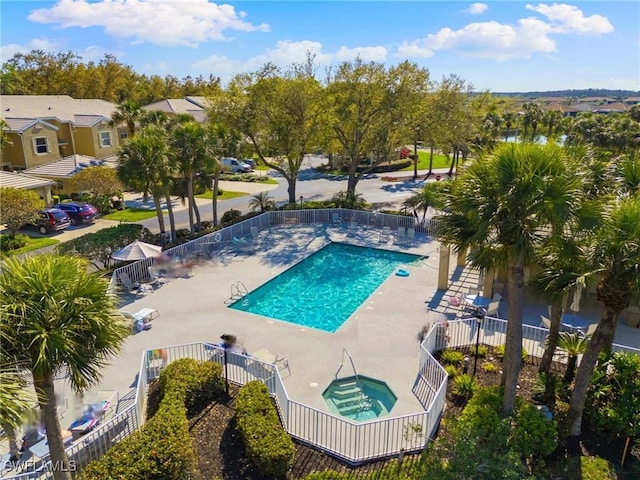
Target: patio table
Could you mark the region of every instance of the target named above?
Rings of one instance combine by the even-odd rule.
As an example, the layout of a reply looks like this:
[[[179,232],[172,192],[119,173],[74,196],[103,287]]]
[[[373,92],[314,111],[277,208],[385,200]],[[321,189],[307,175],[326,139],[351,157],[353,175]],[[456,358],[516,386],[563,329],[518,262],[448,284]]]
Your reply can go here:
[[[466,295],[462,301],[467,305],[473,307],[477,309],[482,308],[486,309],[489,305],[491,301],[491,298],[478,295]]]

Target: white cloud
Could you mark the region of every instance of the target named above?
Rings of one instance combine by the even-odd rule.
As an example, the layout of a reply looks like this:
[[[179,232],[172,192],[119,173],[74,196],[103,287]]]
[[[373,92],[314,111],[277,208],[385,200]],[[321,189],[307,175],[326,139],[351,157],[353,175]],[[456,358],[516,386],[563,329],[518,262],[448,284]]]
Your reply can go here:
[[[383,46],[347,48],[343,46],[332,56],[339,61],[345,61],[354,59],[358,57],[365,61],[371,61],[382,62],[386,61],[388,50]]]
[[[475,22],[455,31],[449,28],[443,28],[434,34],[429,34],[426,38],[404,43],[398,48],[398,55],[408,57],[430,57],[438,50],[453,50],[465,56],[491,58],[502,60],[517,57],[526,57],[539,52],[549,53],[555,51],[555,42],[548,37],[549,27],[546,23],[535,19],[522,19],[514,26],[493,21],[489,22]]]
[[[526,9],[539,13],[549,19],[551,23],[553,31],[557,33],[572,33],[586,35],[596,35],[614,32],[614,27],[605,16],[597,15],[592,15],[586,18],[582,11],[576,6],[564,4],[552,4],[554,5],[540,4],[536,6],[527,4]]]
[[[549,54],[556,51],[556,43],[550,36],[554,34],[601,34],[613,31],[613,27],[607,18],[600,15],[584,16],[583,12],[576,7],[563,4],[550,5],[540,4],[536,6],[526,5],[527,9],[537,12],[546,17],[548,21],[531,17],[519,19],[515,24],[506,24],[493,21],[471,23],[457,30],[445,27],[434,34],[429,34],[424,38],[404,42],[398,47],[396,56],[408,58],[417,57],[430,57],[440,50],[454,51],[463,56],[486,58],[501,60],[520,57],[525,58],[537,53]]]
[[[220,5],[203,0],[103,0],[96,2],[90,2],[86,0],[59,0],[53,7],[34,10],[28,15],[29,20],[40,23],[55,24],[60,28],[81,27],[79,28],[102,27],[108,35],[119,38],[132,38],[135,43],[147,42],[162,46],[183,46],[196,47],[202,42],[225,39],[224,32],[228,30],[246,31],[269,31],[268,24],[254,25],[244,21],[246,12],[236,12],[233,6],[224,4]]]
[[[488,9],[488,5],[483,3],[476,2],[476,3],[471,4],[468,9],[464,10],[468,13],[474,15],[478,15],[483,13]]]
[[[169,70],[168,66],[165,61],[161,61],[156,64],[150,63],[146,63],[141,67],[147,72],[149,72],[153,74],[164,74],[168,72]]]
[[[315,65],[328,65],[335,61],[339,62],[354,59],[359,56],[362,60],[384,62],[387,57],[387,48],[380,46],[347,48],[343,46],[333,53],[322,52],[323,45],[319,42],[306,40],[302,41],[278,41],[275,48],[266,50],[264,54],[253,57],[243,62],[233,60],[228,57],[215,54],[195,62],[191,65],[196,70],[208,72],[221,77],[228,77],[236,73],[254,71],[269,61],[279,66],[286,66],[292,63],[304,63],[308,52],[315,54]]]
[[[39,38],[35,38],[24,44],[9,44],[0,46],[0,61],[4,63],[16,54],[19,53],[26,53],[32,50],[42,50],[46,52],[50,52],[57,51],[59,47],[57,43],[46,38],[43,37]]]

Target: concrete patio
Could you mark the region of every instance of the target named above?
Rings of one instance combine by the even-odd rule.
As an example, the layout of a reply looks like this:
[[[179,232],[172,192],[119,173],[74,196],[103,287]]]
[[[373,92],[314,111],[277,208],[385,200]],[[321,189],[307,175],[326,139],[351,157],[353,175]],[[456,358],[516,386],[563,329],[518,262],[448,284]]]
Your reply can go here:
[[[421,406],[411,391],[417,374],[419,337],[422,329],[436,318],[432,312],[444,314],[449,319],[470,315],[470,311],[449,305],[448,299],[478,287],[478,273],[466,266],[460,268],[452,255],[449,272],[450,285],[448,290],[437,290],[437,281],[440,245],[427,235],[417,235],[414,241],[391,239],[384,243],[379,243],[379,230],[365,227],[352,230],[344,226],[314,224],[272,227],[261,232],[257,241],[247,237],[246,243],[227,245],[210,259],[195,266],[187,278],[172,278],[162,287],[143,297],[130,299],[121,309],[133,312],[146,308],[157,309],[161,316],[152,322],[153,328],[128,337],[121,353],[105,371],[99,390],[119,390],[122,410],[132,398],[142,353],[146,349],[196,342],[218,343],[221,334],[230,333],[236,336],[249,353],[263,349],[288,355],[291,374],[283,380],[291,398],[328,412],[321,395],[340,367],[343,348],[351,354],[358,373],[385,381],[399,398],[390,415],[401,415],[420,411]],[[241,281],[251,291],[332,241],[412,253],[427,257],[417,266],[408,266],[409,277],[390,276],[334,334],[227,308],[231,294],[231,285]],[[525,303],[525,323],[537,326],[548,308],[541,302],[529,297]],[[636,348],[640,348],[640,330],[619,323],[615,342]],[[578,313],[596,323],[599,317],[598,307],[586,306]],[[499,316],[506,319],[507,307],[503,299]],[[340,376],[352,374],[344,366]]]

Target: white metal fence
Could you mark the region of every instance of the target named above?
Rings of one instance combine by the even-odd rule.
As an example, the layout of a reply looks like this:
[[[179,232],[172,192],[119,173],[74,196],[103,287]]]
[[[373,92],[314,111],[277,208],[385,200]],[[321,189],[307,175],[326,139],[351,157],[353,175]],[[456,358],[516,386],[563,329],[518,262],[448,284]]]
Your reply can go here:
[[[229,381],[241,385],[253,380],[262,381],[275,398],[284,427],[290,435],[304,443],[311,445],[352,464],[361,463],[368,460],[386,457],[405,451],[422,449],[435,432],[444,406],[444,395],[446,391],[446,372],[423,346],[417,381],[425,390],[433,392],[425,404],[425,411],[399,417],[391,417],[360,423],[301,403],[289,397],[279,372],[275,366],[249,356],[227,352],[226,369]],[[180,358],[190,358],[213,361],[225,367],[225,351],[217,345],[193,344],[164,347],[147,355],[145,369],[149,379],[157,377],[163,365]]]
[[[295,438],[352,464],[395,455],[402,451],[422,450],[434,435],[438,426],[446,400],[447,374],[431,354],[444,348],[472,346],[478,340],[481,344],[496,346],[504,344],[507,321],[489,317],[480,323],[474,318],[450,321],[433,325],[421,344],[417,377],[412,392],[421,403],[425,411],[398,417],[387,417],[367,422],[359,423],[303,404],[290,398],[277,368],[252,357],[229,352],[226,356],[226,371],[230,382],[241,385],[253,380],[262,381],[276,401],[283,425],[287,432]],[[213,361],[225,368],[225,352],[221,347],[203,343],[195,343],[158,348],[143,352],[134,402],[135,403],[67,449],[67,454],[79,469],[104,455],[109,448],[144,425],[148,382],[157,378],[166,365],[180,358],[191,358],[201,361]],[[532,356],[539,356],[547,334],[547,329],[523,325],[523,345]],[[48,462],[35,471],[8,477],[12,479],[53,479]],[[612,350],[640,354],[640,350],[615,344]],[[556,361],[563,361],[563,357],[557,357]]]
[[[209,257],[217,251],[233,241],[234,237],[240,237],[251,234],[253,227],[259,231],[272,226],[282,225],[319,224],[328,224],[338,226],[349,226],[354,223],[360,226],[382,228],[387,227],[393,230],[401,228],[414,228],[416,233],[424,233],[428,235],[435,235],[438,227],[437,222],[430,220],[417,224],[414,217],[338,208],[336,209],[322,209],[270,211],[205,235],[196,239],[164,251],[165,254],[174,259],[186,259],[203,255]],[[126,276],[133,282],[144,283],[150,279],[149,268],[154,265],[154,259],[150,258],[132,263],[114,270],[109,288],[115,291],[127,284]]]

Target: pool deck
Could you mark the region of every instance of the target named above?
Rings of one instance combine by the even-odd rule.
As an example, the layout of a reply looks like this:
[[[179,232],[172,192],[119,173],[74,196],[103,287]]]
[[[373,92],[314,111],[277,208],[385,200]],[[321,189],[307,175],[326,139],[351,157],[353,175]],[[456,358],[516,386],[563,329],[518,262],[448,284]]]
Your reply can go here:
[[[291,374],[283,372],[285,386],[291,398],[324,411],[329,411],[321,396],[341,365],[343,348],[351,355],[358,373],[385,381],[399,399],[390,413],[395,416],[421,411],[422,407],[412,392],[418,369],[420,331],[434,319],[428,308],[451,317],[461,316],[461,309],[452,307],[447,302],[448,297],[478,284],[477,272],[457,266],[453,255],[450,264],[451,287],[445,292],[436,290],[439,244],[429,236],[417,234],[414,241],[379,241],[379,230],[360,227],[356,230],[328,225],[314,224],[272,227],[261,232],[255,241],[248,237],[243,245],[227,245],[210,260],[195,266],[188,278],[174,278],[152,293],[123,306],[123,310],[134,312],[146,307],[157,309],[160,316],[152,322],[152,329],[128,337],[118,357],[105,369],[102,383],[94,390],[118,390],[120,394],[120,410],[132,402],[143,350],[196,342],[219,342],[221,333],[234,334],[249,353],[263,349],[288,355]],[[232,285],[240,281],[251,291],[332,241],[399,251],[426,256],[419,266],[407,266],[408,278],[391,275],[334,334],[228,308]],[[616,341],[637,348],[640,344],[640,330],[620,325],[616,333]],[[535,325],[546,308],[543,304],[526,301],[525,322]],[[598,309],[579,312],[594,322],[599,318]],[[348,360],[340,372],[340,377],[354,375]],[[501,319],[506,317],[506,304],[503,300]]]
[[[122,398],[133,387],[144,349],[196,342],[218,342],[222,333],[234,334],[249,353],[262,349],[288,355],[291,374],[283,372],[285,386],[291,398],[322,410],[329,411],[321,396],[341,365],[343,348],[351,355],[358,373],[385,381],[399,398],[392,413],[398,415],[421,411],[421,405],[410,391],[416,379],[419,356],[419,333],[428,320],[426,302],[435,289],[437,261],[435,243],[425,236],[417,235],[413,243],[379,243],[377,230],[362,228],[358,230],[322,225],[272,227],[261,232],[257,242],[247,238],[247,245],[228,245],[211,260],[195,267],[190,277],[172,279],[158,290],[122,308],[134,312],[145,307],[157,309],[161,315],[152,322],[153,329],[129,336],[121,353],[106,370],[100,389],[119,389]],[[407,266],[410,277],[390,276],[334,334],[228,308],[232,285],[240,281],[251,291],[332,241],[369,246],[429,256],[420,267]],[[346,363],[339,376],[353,376],[350,364]]]

